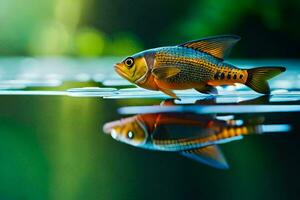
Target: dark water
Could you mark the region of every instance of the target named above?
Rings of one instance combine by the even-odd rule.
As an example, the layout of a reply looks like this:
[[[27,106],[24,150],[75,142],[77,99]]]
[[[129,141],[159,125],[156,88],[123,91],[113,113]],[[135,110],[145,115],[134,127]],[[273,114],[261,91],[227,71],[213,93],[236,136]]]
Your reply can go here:
[[[144,150],[117,141],[102,132],[102,126],[107,122],[133,115],[138,112],[154,112],[166,97],[159,94],[150,94],[134,89],[117,92],[113,88],[124,89],[120,82],[112,86],[119,79],[104,80],[100,73],[95,77],[102,78],[98,82],[87,73],[77,72],[77,79],[81,73],[81,79],[69,80],[50,87],[41,84],[24,86],[25,75],[22,85],[19,79],[10,78],[10,80],[18,80],[19,88],[11,89],[12,85],[17,86],[16,81],[12,84],[6,82],[6,89],[1,90],[0,103],[0,199],[161,199],[294,199],[298,198],[300,158],[298,150],[300,144],[299,129],[299,96],[297,86],[298,75],[293,73],[294,79],[287,76],[272,83],[276,89],[270,98],[261,98],[246,89],[241,88],[239,93],[226,89],[215,99],[204,99],[208,96],[196,96],[191,92],[184,92],[182,102],[176,101],[172,111],[177,112],[187,111],[202,114],[232,115],[236,118],[251,120],[260,117],[264,117],[264,124],[285,124],[291,127],[292,131],[247,136],[243,139],[220,145],[230,166],[229,170],[219,170],[183,157],[176,153]],[[86,86],[108,87],[112,89],[91,89],[67,90]],[[75,77],[75,71],[62,79],[56,78],[50,80],[67,80],[68,76]],[[15,76],[20,68],[16,67],[11,77]],[[2,77],[8,77],[8,73],[2,69]],[[31,62],[36,63],[35,59],[24,62]],[[92,67],[85,70],[93,71]]]

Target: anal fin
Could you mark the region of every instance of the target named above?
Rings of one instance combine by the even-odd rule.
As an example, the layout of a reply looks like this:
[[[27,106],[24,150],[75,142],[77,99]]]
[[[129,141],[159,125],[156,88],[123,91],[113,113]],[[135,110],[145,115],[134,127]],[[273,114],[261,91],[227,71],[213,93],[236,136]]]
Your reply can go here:
[[[218,94],[218,92],[216,88],[210,85],[207,84],[200,87],[196,88],[194,88],[194,89],[199,92],[201,93],[208,94]]]
[[[221,151],[218,147],[217,145],[211,145],[205,147],[181,152],[181,155],[202,163],[206,164],[212,167],[220,169],[228,169],[229,167],[226,160]]]
[[[178,97],[177,96],[172,90],[163,88],[159,88],[159,90],[168,95],[172,97],[172,98],[179,99],[181,98]]]

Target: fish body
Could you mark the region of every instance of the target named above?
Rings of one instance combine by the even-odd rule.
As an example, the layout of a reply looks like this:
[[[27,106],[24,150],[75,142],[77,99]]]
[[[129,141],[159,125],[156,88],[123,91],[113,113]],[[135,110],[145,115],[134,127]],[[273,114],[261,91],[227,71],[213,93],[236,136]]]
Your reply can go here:
[[[251,133],[258,133],[260,129],[256,126],[236,126],[233,121],[228,121],[215,119],[211,119],[210,117],[186,113],[178,114],[162,113],[164,114],[152,114],[152,116],[148,114],[138,115],[136,119],[140,121],[140,124],[144,124],[147,130],[149,130],[147,134],[151,139],[145,147],[155,150],[177,152],[195,149],[228,142],[233,140],[240,139],[244,135]],[[152,121],[156,123],[148,123]]]
[[[163,68],[167,66],[171,65],[180,70],[178,74],[170,77],[167,77],[164,81],[169,88],[176,89],[184,89],[195,88],[203,86],[203,84],[209,83],[212,85],[223,85],[237,83],[245,83],[247,79],[247,70],[238,69],[238,68],[230,64],[224,62],[206,53],[201,52],[193,49],[179,46],[175,46],[173,47],[163,47],[152,50],[149,52],[146,51],[145,54],[155,51],[155,62],[153,66],[152,70]]]
[[[176,94],[171,90],[180,90],[193,88],[202,93],[217,93],[215,86],[224,85],[233,85],[237,83],[245,84],[257,92],[269,95],[270,91],[267,80],[285,71],[285,67],[262,67],[250,69],[241,69],[224,61],[234,44],[238,42],[240,38],[237,36],[228,35],[230,36],[219,36],[187,42],[176,46],[163,47],[147,50],[133,55],[116,64],[115,68],[118,74],[133,83],[141,87],[152,90],[159,90],[167,94],[172,97],[177,98]]]
[[[156,114],[146,114],[138,115],[105,124],[103,130],[117,140],[134,146],[147,149],[160,151],[177,152],[185,156],[218,168],[224,169],[229,167],[225,159],[217,145],[242,138],[244,135],[261,133],[261,129],[260,125],[238,125],[232,120],[222,120],[212,117],[199,115],[188,113],[158,113]]]

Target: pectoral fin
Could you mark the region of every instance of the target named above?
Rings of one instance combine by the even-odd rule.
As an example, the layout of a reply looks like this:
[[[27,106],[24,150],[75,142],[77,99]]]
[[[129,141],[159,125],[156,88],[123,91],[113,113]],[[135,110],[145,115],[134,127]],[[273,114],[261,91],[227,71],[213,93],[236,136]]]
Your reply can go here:
[[[208,165],[219,169],[228,169],[229,167],[226,160],[217,145],[213,145],[209,146],[202,148],[191,150],[181,152],[181,156],[182,155],[194,160]]]
[[[201,93],[208,94],[218,94],[218,92],[216,88],[210,85],[206,85],[208,84],[202,86],[194,89]]]
[[[152,69],[152,73],[155,77],[156,78],[160,80],[172,77],[178,74],[181,70],[177,67],[173,67],[165,66],[166,67],[161,67]]]

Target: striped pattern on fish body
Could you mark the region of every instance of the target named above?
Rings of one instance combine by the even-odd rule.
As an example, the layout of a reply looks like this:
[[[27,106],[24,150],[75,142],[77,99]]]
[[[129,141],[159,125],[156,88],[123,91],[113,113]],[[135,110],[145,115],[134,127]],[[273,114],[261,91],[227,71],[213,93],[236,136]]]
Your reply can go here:
[[[244,135],[253,134],[257,134],[261,133],[261,126],[257,125],[255,126],[250,126],[228,127],[220,127],[216,129],[220,129],[214,134],[211,134],[204,137],[194,138],[171,139],[167,140],[153,139],[153,143],[157,149],[163,150],[166,151],[180,151],[198,148],[207,146],[220,143],[224,143],[226,141],[231,141],[231,139],[239,138]]]

